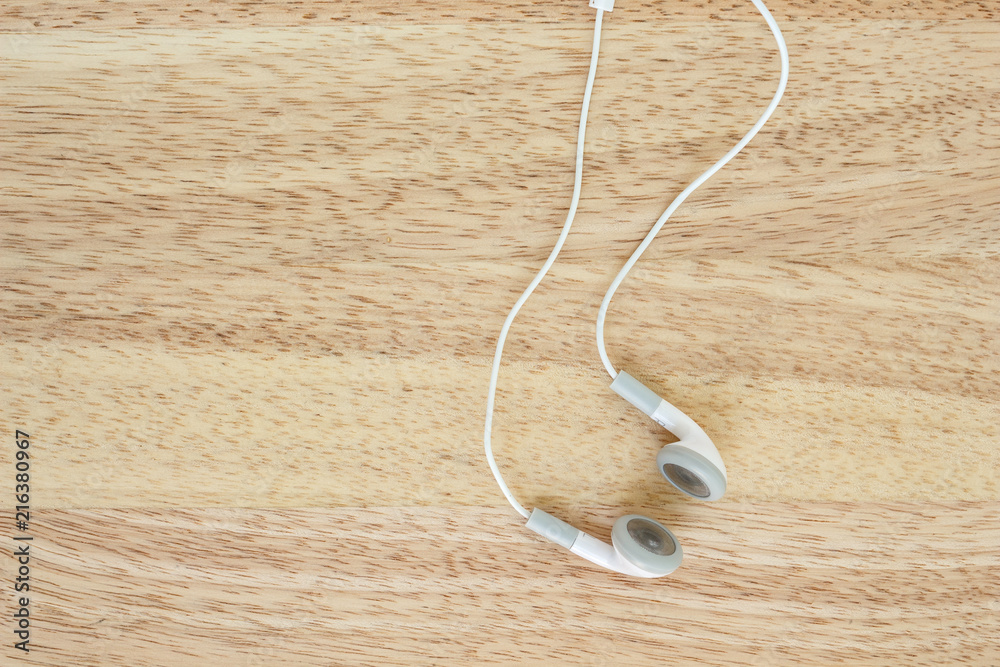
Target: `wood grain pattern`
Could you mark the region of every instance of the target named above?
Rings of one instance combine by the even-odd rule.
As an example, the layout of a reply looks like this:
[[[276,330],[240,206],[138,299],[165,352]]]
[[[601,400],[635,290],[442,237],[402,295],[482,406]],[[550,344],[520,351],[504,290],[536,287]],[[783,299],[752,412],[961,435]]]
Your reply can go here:
[[[576,224],[559,261],[514,326],[501,377],[495,438],[498,459],[518,497],[604,536],[620,512],[643,511],[677,528],[688,558],[671,579],[642,583],[597,571],[536,539],[505,506],[481,455],[481,427],[491,349],[505,313],[552,247],[569,201],[579,106],[590,46],[592,13],[580,2],[351,2],[334,3],[6,3],[0,17],[0,425],[32,433],[34,650],[25,657],[4,644],[4,661],[37,665],[662,664],[1000,664],[1000,407],[1000,139],[998,11],[988,2],[783,2],[771,6],[789,41],[793,70],[784,105],[749,148],[681,208],[615,298],[606,330],[612,359],[691,414],[717,441],[731,474],[725,501],[705,507],[668,491],[652,464],[663,435],[610,392],[593,343],[593,321],[606,284],[670,198],[742,135],[774,89],[778,67],[768,32],[747,2],[624,2],[608,17],[589,127],[584,189]],[[12,485],[10,439],[0,445],[0,489]],[[11,526],[12,495],[4,491],[0,521]],[[3,556],[0,571],[8,587],[16,564]]]

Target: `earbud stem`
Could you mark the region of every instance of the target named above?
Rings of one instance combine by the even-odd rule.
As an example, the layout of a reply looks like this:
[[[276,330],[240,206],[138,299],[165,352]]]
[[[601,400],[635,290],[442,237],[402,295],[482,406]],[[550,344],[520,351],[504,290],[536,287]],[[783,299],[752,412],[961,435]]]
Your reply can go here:
[[[679,439],[679,444],[692,450],[706,458],[725,475],[725,465],[713,442],[699,425],[679,409],[672,405],[642,383],[624,371],[619,372],[610,386],[613,390]]]
[[[645,414],[651,417],[663,400],[660,396],[633,377],[624,371],[619,371],[609,387]]]
[[[612,546],[535,507],[532,511],[526,524],[528,528],[549,540],[567,549],[593,563],[619,573],[646,578],[657,577],[633,566],[622,558]]]
[[[568,549],[572,549],[574,543],[582,532],[569,524],[536,507],[532,511],[527,522],[526,527],[553,542]]]
[[[603,567],[623,574],[645,578],[654,578],[658,575],[648,573],[633,566],[621,557],[614,547],[582,531],[570,550],[589,561]]]

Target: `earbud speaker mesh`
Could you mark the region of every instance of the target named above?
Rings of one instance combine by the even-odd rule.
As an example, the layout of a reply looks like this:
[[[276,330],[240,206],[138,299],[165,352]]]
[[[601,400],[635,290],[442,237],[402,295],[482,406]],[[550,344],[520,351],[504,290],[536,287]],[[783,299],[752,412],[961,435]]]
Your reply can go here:
[[[684,492],[699,498],[706,498],[712,494],[707,484],[693,472],[685,468],[675,464],[665,464],[663,467],[663,474],[676,486]]]
[[[654,554],[664,556],[671,556],[676,550],[676,546],[670,534],[665,531],[656,523],[643,518],[634,518],[628,521],[626,528],[630,537],[641,547]]]

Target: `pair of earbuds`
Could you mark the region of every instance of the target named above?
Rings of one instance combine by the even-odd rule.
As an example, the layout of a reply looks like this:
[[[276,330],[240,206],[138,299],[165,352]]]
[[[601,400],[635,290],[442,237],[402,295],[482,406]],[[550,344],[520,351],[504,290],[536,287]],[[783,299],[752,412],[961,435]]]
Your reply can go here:
[[[620,573],[639,577],[650,578],[668,575],[678,568],[683,558],[682,546],[672,532],[660,523],[648,517],[632,514],[618,518],[612,529],[612,546],[608,544],[535,507],[525,525],[531,530],[596,564]],[[718,500],[726,490],[727,475],[724,463],[714,443],[696,422],[626,372],[620,370],[611,385],[613,390],[679,439],[662,447],[656,458],[657,467],[668,482],[683,493],[701,500]]]
[[[611,545],[538,508],[529,511],[518,502],[503,479],[492,453],[491,435],[496,389],[504,344],[511,325],[520,309],[554,263],[570,231],[580,197],[587,114],[597,68],[603,12],[613,10],[614,0],[589,0],[590,7],[597,9],[590,69],[584,95],[578,137],[573,198],[562,231],[545,263],[511,309],[499,334],[488,391],[484,439],[486,458],[502,492],[513,508],[527,520],[527,528],[595,564],[623,574],[645,578],[661,577],[672,573],[682,563],[683,551],[674,534],[662,524],[648,517],[632,514],[620,517],[611,528]],[[750,0],[765,20],[778,46],[781,70],[777,91],[755,124],[733,148],[683,190],[670,204],[620,270],[607,290],[597,316],[597,346],[601,360],[612,379],[611,389],[678,438],[677,442],[662,446],[656,458],[657,468],[667,481],[680,491],[696,499],[711,501],[721,498],[726,491],[727,475],[723,460],[713,442],[697,423],[628,373],[615,369],[606,352],[604,341],[604,323],[610,302],[619,286],[670,216],[691,193],[732,159],[760,130],[776,109],[786,87],[789,69],[787,48],[777,24],[761,0]]]

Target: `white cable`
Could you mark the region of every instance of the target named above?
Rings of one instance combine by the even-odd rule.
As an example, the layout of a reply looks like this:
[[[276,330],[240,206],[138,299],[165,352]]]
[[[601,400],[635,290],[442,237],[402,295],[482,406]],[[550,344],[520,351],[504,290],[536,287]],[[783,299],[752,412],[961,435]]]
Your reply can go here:
[[[554,263],[569,233],[576,213],[581,191],[586,122],[591,94],[595,78],[598,59],[603,11],[599,9],[596,14],[591,61],[582,107],[578,138],[574,187],[570,208],[561,233],[545,263],[514,305],[507,317],[500,332],[494,357],[488,391],[484,437],[484,443],[487,460],[498,484],[505,497],[515,509],[526,518],[530,516],[529,512],[516,500],[503,479],[493,455],[491,441],[491,434],[496,388],[504,344],[509,330],[518,312]]]
[[[761,0],[751,0],[767,23],[777,43],[781,62],[781,74],[777,90],[768,106],[756,123],[729,152],[702,174],[677,196],[660,217],[643,240],[624,265],[612,282],[600,306],[596,325],[597,343],[601,361],[613,379],[617,374],[606,353],[604,338],[604,324],[610,302],[621,283],[668,219],[690,194],[718,171],[742,150],[764,125],[776,109],[785,90],[787,82],[789,65],[787,47],[783,37],[773,17]]]

